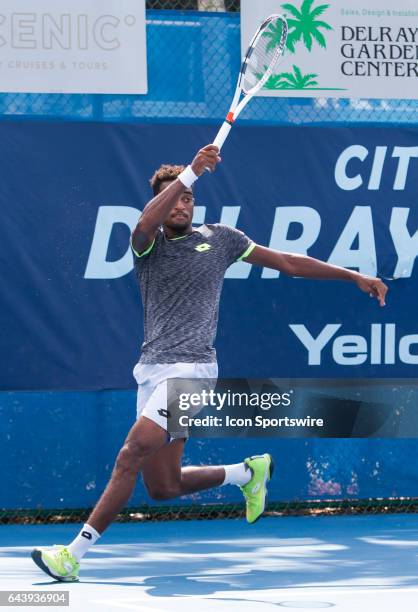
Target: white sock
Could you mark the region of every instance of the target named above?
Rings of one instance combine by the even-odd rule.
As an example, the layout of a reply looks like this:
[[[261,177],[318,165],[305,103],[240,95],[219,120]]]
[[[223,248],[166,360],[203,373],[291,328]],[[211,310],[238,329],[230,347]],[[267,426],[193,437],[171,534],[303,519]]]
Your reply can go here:
[[[221,486],[229,484],[239,485],[242,486],[246,484],[250,481],[252,477],[252,473],[250,469],[246,463],[242,462],[242,463],[223,466],[225,473],[225,479]]]
[[[86,553],[91,546],[96,542],[100,535],[94,528],[85,523],[83,527],[77,536],[67,547],[71,554],[79,561]]]

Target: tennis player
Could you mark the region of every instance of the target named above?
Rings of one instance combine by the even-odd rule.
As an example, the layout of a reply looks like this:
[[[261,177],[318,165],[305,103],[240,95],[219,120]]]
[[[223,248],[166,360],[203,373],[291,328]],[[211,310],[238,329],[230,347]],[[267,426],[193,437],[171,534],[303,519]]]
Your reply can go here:
[[[267,484],[273,472],[273,461],[269,454],[251,457],[238,464],[221,466],[181,467],[186,433],[167,435],[167,378],[217,378],[218,371],[213,343],[217,326],[219,301],[225,272],[232,263],[242,260],[293,276],[321,279],[335,279],[354,282],[358,288],[377,298],[381,306],[385,305],[386,286],[381,280],[367,276],[302,255],[279,252],[256,244],[241,231],[222,224],[205,224],[194,230],[192,224],[194,201],[192,185],[207,169],[213,171],[221,160],[217,146],[209,145],[199,151],[190,166],[162,165],[150,181],[155,196],[145,208],[131,239],[144,310],[144,340],[140,359],[133,372],[138,384],[137,419],[117,457],[111,479],[88,520],[74,540],[67,546],[33,549],[33,561],[45,572],[59,581],[77,581],[81,559],[129,501],[140,471],[148,492],[153,499],[164,500],[227,484],[239,485],[246,501],[246,519],[253,524],[264,512]]]

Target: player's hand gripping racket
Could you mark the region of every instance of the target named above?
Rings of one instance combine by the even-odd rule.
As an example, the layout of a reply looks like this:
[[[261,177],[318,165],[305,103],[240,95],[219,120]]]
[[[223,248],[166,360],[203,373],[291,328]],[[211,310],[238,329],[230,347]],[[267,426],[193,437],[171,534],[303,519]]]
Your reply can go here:
[[[228,114],[213,143],[221,149],[228,135],[235,120],[251,99],[266,83],[283,54],[286,44],[288,29],[286,20],[282,15],[273,14],[262,23],[252,39],[242,63],[235,94]],[[240,101],[242,93],[244,97]]]

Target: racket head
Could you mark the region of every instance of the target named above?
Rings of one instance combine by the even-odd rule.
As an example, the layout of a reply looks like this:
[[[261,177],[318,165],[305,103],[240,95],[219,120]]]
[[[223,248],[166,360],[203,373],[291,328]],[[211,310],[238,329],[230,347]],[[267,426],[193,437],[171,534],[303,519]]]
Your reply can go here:
[[[243,61],[238,82],[238,88],[247,95],[253,95],[263,87],[271,75],[274,69],[282,57],[286,47],[286,43],[288,32],[288,25],[286,20],[281,14],[273,14],[268,17],[260,26],[251,41]]]

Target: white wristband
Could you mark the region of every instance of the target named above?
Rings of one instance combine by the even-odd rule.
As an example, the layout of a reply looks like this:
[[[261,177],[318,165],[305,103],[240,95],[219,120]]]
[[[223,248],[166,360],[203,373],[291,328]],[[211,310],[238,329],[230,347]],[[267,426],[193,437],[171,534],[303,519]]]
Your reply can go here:
[[[178,175],[178,179],[182,182],[185,187],[190,188],[193,184],[199,178],[194,172],[191,167],[191,165],[189,165]]]

